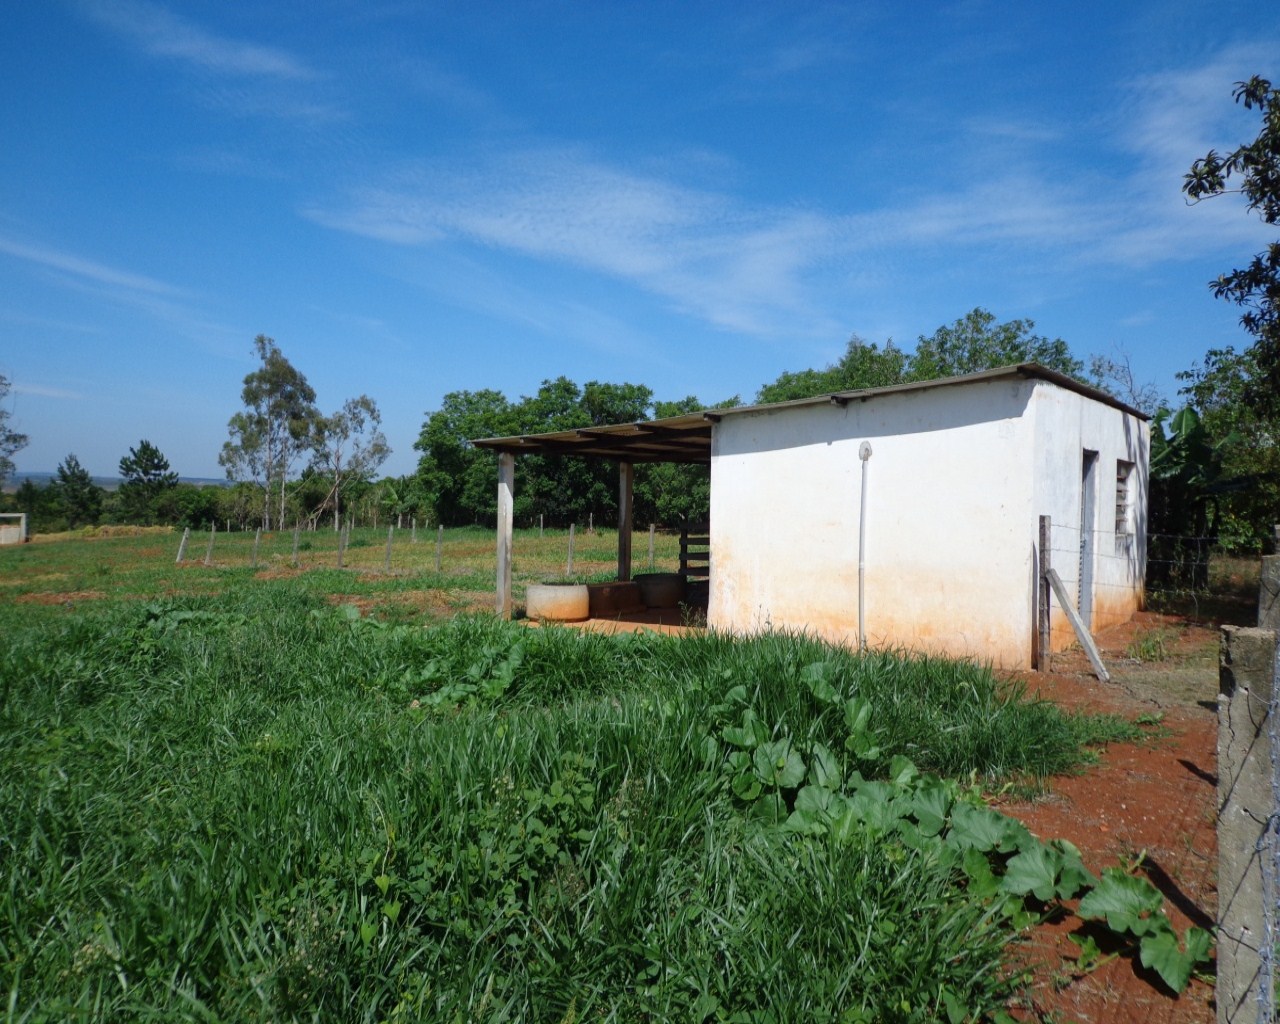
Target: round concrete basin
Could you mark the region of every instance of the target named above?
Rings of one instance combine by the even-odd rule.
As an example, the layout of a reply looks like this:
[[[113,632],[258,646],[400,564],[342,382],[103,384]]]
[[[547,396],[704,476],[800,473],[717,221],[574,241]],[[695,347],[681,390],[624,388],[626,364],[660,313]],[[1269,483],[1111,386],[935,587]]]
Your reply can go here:
[[[530,619],[546,622],[551,621],[573,622],[586,620],[589,616],[589,594],[586,584],[530,584],[526,591],[526,616]]]

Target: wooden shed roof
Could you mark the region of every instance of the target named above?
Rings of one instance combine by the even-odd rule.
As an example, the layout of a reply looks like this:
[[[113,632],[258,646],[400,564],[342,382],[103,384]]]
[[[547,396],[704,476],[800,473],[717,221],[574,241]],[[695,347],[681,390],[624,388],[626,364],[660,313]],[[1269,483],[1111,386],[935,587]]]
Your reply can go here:
[[[874,388],[834,392],[785,402],[707,410],[674,417],[623,424],[586,427],[563,431],[472,440],[477,447],[516,454],[566,454],[633,462],[710,463],[712,425],[726,417],[806,406],[832,404],[841,406],[889,394],[919,391],[1008,378],[1041,379],[1145,420],[1150,417],[1105,392],[1035,363],[1021,363],[953,377]]]

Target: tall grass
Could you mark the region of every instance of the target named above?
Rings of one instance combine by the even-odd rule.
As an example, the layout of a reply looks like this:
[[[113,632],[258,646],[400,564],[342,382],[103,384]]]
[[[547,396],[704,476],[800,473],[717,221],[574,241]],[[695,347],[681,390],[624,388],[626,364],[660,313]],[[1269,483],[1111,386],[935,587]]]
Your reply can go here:
[[[842,750],[850,725],[801,681],[813,664],[839,693],[871,702],[881,766],[896,752],[950,775],[1057,771],[1078,761],[1088,725],[1005,688],[983,669],[942,661],[854,655],[799,637],[611,637],[465,618],[431,629],[381,623],[332,605],[302,584],[276,582],[201,598],[99,606],[61,617],[6,605],[0,617],[0,1001],[6,1020],[375,1021],[936,1020],[958,1005],[976,1021],[998,1014],[1013,985],[1000,963],[1009,925],[956,888],[953,867],[885,836],[869,834],[839,848],[762,826],[734,804],[706,759],[705,742],[737,686],[771,730]]]

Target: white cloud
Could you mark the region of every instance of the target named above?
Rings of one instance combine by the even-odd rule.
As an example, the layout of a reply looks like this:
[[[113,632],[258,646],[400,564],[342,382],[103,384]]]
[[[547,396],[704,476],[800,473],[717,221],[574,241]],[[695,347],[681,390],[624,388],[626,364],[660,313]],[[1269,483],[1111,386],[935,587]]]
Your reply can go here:
[[[793,316],[805,309],[806,275],[829,246],[829,221],[804,210],[751,210],[732,198],[619,169],[568,150],[538,150],[498,158],[481,167],[424,166],[377,185],[366,187],[335,208],[311,208],[303,213],[324,225],[399,244],[422,244],[451,239],[569,264],[635,283],[720,327],[757,333],[773,330],[780,311]]]
[[[82,7],[94,20],[120,34],[129,37],[152,55],[173,59],[197,69],[223,75],[305,81],[318,77],[315,72],[283,49],[224,37],[208,31],[154,3],[143,0],[83,0]]]
[[[180,290],[153,278],[120,270],[68,253],[47,247],[22,242],[0,235],[0,251],[30,263],[69,274],[79,279],[114,288],[154,295],[180,295]]]
[[[86,397],[80,393],[60,388],[47,387],[28,383],[19,384],[15,383],[12,389],[15,394],[48,398],[60,400],[72,400],[77,401],[82,400]]]

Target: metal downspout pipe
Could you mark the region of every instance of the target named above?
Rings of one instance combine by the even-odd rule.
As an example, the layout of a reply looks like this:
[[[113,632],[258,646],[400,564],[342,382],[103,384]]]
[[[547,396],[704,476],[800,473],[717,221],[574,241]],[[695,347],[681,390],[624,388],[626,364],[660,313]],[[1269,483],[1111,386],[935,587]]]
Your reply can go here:
[[[866,521],[868,478],[868,464],[872,454],[871,445],[864,440],[859,447],[859,457],[861,461],[861,484],[858,551],[858,625],[859,649],[865,651],[867,647],[865,625],[865,562],[866,540]]]

